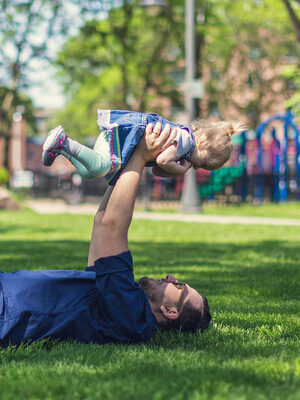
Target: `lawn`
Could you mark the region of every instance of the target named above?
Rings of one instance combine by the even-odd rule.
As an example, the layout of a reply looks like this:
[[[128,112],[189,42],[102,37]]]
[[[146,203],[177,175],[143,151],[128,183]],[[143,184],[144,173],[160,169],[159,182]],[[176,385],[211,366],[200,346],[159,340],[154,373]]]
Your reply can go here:
[[[292,202],[276,204],[274,203],[268,203],[260,205],[247,204],[231,205],[217,206],[214,204],[205,203],[203,207],[203,213],[207,215],[222,215],[245,216],[265,217],[278,218],[293,218],[300,219],[300,201],[298,202]]]
[[[256,204],[258,205],[247,203],[218,205],[215,203],[203,202],[201,209],[201,213],[205,215],[220,215],[239,216],[260,217],[277,218],[300,219],[300,201],[298,202],[292,202],[276,204],[274,203]],[[176,213],[180,211],[180,203],[173,204],[169,207],[163,207],[163,203],[157,203],[153,202],[151,205],[151,211],[155,212]],[[139,210],[143,210],[142,205],[140,205]]]
[[[17,349],[0,350],[0,400],[17,399],[82,399],[141,400],[264,399],[300,399],[299,297],[300,231],[299,227],[196,224],[174,222],[162,223],[138,220],[133,222],[129,238],[135,264],[136,279],[145,274],[156,278],[171,272],[181,281],[186,281],[208,297],[213,317],[213,323],[209,331],[203,335],[163,334],[159,332],[146,344],[124,346],[120,345],[85,345],[73,343],[53,344],[39,344]],[[0,269],[7,272],[22,269],[48,269],[59,268],[82,269],[86,264],[92,216],[69,215],[41,216],[30,211],[2,212],[0,214]]]
[[[206,215],[214,215],[258,217],[277,218],[300,219],[300,201],[276,204],[275,203],[255,204],[246,203],[236,204],[227,204],[219,205],[214,202],[211,203],[206,201],[201,204],[201,214]],[[176,213],[180,212],[180,202],[174,203],[168,203],[164,206],[164,202],[154,202],[150,204],[150,212]],[[138,203],[137,209],[144,212],[143,203]]]

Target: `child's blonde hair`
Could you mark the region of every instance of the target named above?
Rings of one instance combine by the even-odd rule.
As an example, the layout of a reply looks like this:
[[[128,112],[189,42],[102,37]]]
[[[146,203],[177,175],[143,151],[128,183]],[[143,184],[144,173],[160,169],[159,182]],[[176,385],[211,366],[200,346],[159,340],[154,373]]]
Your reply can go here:
[[[191,126],[196,142],[196,147],[200,150],[203,155],[203,164],[202,168],[212,170],[219,168],[225,164],[230,158],[233,147],[231,139],[231,135],[240,133],[246,130],[246,127],[241,123],[234,124],[226,121],[218,122],[214,122],[202,120],[199,119],[192,122]]]

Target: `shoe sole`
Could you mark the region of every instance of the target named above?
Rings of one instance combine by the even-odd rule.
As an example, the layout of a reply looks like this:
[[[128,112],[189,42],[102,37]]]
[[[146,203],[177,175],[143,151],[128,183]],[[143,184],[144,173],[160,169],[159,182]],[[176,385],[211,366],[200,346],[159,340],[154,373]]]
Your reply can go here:
[[[50,167],[53,163],[59,154],[51,156],[50,153],[52,152],[44,151],[42,153],[42,164],[48,167]]]
[[[62,126],[60,126],[54,129],[57,129],[57,131],[54,137],[53,136],[51,130],[43,146],[43,151],[48,151],[48,152],[56,150],[60,145],[61,147],[61,142],[65,140],[66,135]],[[60,139],[59,138],[59,137],[62,132],[64,133],[65,137]]]

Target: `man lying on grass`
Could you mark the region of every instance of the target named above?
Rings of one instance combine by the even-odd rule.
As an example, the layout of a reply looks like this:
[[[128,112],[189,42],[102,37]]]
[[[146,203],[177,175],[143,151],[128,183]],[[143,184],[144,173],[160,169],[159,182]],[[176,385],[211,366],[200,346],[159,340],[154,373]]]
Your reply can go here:
[[[165,329],[180,329],[191,332],[207,329],[211,318],[206,298],[202,296],[194,289],[187,284],[177,282],[173,276],[169,275],[164,279],[156,280],[143,277],[138,284],[134,281],[132,259],[128,246],[127,234],[131,221],[137,189],[146,162],[157,155],[173,141],[174,135],[168,126],[161,132],[161,126],[148,125],[143,139],[137,147],[114,187],[108,189],[95,216],[88,261],[90,266],[84,271],[56,270],[42,271],[20,271],[13,273],[0,273],[0,345],[5,346],[40,340],[44,338],[63,340],[71,339],[86,343],[92,342],[102,344],[110,342],[136,342],[148,340],[158,327]]]

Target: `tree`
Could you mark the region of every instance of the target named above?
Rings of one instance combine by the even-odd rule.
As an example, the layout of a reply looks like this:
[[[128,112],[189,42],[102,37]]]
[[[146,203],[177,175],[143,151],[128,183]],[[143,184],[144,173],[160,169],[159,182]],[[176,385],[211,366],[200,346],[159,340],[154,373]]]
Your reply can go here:
[[[293,2],[294,1],[286,0],[282,0],[286,8],[290,19],[294,27],[294,28],[296,35],[297,41],[300,42],[300,20],[298,15],[293,6]],[[294,2],[300,4],[300,0],[295,0]]]
[[[21,99],[19,92],[29,84],[26,74],[31,65],[32,59],[40,59],[46,56],[46,52],[49,39],[56,33],[54,28],[56,20],[61,17],[60,12],[63,1],[57,0],[53,1],[47,0],[27,0],[22,1],[14,0],[9,1],[3,0],[1,2],[0,24],[1,28],[0,37],[0,67],[3,74],[0,81],[0,85],[6,87],[1,100],[1,105],[0,134],[5,140],[5,166],[7,166],[8,160],[8,144],[12,121],[12,116],[16,106]]]
[[[37,133],[37,128],[35,123],[34,110],[34,106],[32,101],[29,97],[24,94],[22,94],[16,93],[16,95],[14,103],[19,106],[22,111],[22,116],[25,118],[26,122],[27,129],[26,130],[27,135],[29,136],[33,135]],[[4,87],[0,87],[0,104],[3,104],[5,98],[7,98],[7,94],[11,91],[8,88]],[[15,112],[15,107],[14,110]],[[0,111],[1,113],[1,108]]]
[[[294,90],[293,89],[293,94],[287,102],[286,105],[292,109],[298,115],[300,115],[300,64],[298,59],[297,65],[288,65],[284,70],[284,75],[289,81]],[[297,42],[300,43],[300,19],[299,4],[297,8],[298,10],[298,15],[295,7],[293,7],[293,2],[286,0],[282,0],[285,5],[288,12],[289,17],[294,27]],[[296,3],[300,4],[300,0],[295,0]]]
[[[135,109],[146,112],[151,105],[151,111],[161,111],[163,102],[169,102],[178,107],[182,107],[182,96],[178,90],[178,77],[182,82],[184,65],[178,68],[179,60],[183,60],[183,1],[170,1],[168,7],[162,9],[154,16],[149,15],[145,9],[137,6],[139,2],[125,0],[121,7],[110,9],[104,19],[87,21],[78,34],[66,42],[58,56],[58,64],[60,71],[60,77],[70,101],[67,107],[59,117],[68,130],[85,135],[92,135],[95,131],[95,115],[97,107],[110,108]],[[154,100],[160,98],[160,104]]]
[[[161,112],[165,114],[164,104],[172,105],[176,109],[182,109],[183,93],[178,89],[184,78],[184,0],[172,1],[155,16],[149,16],[146,11],[137,6],[140,1],[128,0],[114,4],[119,6],[108,10],[103,19],[91,19],[84,24],[77,35],[66,42],[58,56],[58,64],[62,81],[69,99],[68,105],[59,118],[70,131],[89,136],[96,131],[95,114],[97,108],[126,108]],[[218,110],[220,118],[244,119],[249,125],[255,127],[261,118],[262,112],[274,112],[274,99],[286,96],[288,80],[282,76],[280,64],[291,54],[298,55],[293,36],[293,31],[281,0],[250,0],[246,2],[239,0],[233,2],[228,0],[196,0],[196,14],[197,23],[196,42],[197,77],[204,78],[206,85],[206,99],[199,103],[199,115],[208,116],[214,109]]]
[[[272,113],[276,110],[276,100],[281,105],[288,93],[287,86],[288,82],[282,75],[282,67],[291,54],[297,56],[297,47],[293,38],[293,31],[281,2],[277,0],[253,0],[246,2],[240,1],[230,2],[226,0],[219,3],[214,15],[215,23],[211,23],[208,27],[205,52],[206,56],[207,71],[209,75],[207,88],[208,94],[208,113],[210,106],[216,109],[221,118],[242,119],[255,129],[263,112]]]
[[[48,48],[56,39],[61,40],[67,33],[69,29],[73,24],[73,14],[70,16],[70,6],[77,5],[76,21],[79,25],[84,18],[89,18],[91,13],[95,16],[100,14],[109,7],[110,2],[106,0],[75,0],[71,1],[65,0],[0,0],[0,73],[0,86],[3,87],[0,106],[0,137],[5,138],[5,163],[7,167],[8,147],[12,121],[12,116],[16,106],[26,98],[21,94],[30,84],[28,74],[34,60],[49,60]]]

